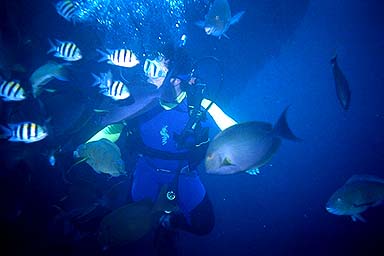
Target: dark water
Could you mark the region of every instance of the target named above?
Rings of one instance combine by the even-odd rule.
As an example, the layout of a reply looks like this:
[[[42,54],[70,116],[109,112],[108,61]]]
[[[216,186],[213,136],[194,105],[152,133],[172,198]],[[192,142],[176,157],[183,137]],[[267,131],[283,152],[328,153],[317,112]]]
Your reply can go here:
[[[230,39],[209,37],[192,23],[205,15],[207,1],[184,1],[188,11],[182,17],[180,30],[169,29],[163,36],[164,41],[155,39],[165,26],[147,25],[142,34],[126,35],[131,30],[124,26],[126,15],[102,16],[115,22],[110,29],[92,20],[74,25],[58,16],[51,1],[2,1],[1,12],[1,33],[5,49],[16,49],[15,60],[26,68],[26,72],[14,74],[28,87],[28,78],[35,68],[55,58],[46,54],[49,48],[48,39],[74,40],[83,51],[84,59],[72,65],[70,83],[55,81],[50,85],[58,91],[54,94],[43,93],[41,99],[47,107],[42,111],[35,99],[17,103],[0,103],[1,119],[2,124],[32,119],[37,122],[43,122],[50,117],[53,136],[48,136],[44,141],[32,144],[0,142],[1,163],[1,250],[7,255],[29,255],[33,252],[42,255],[102,255],[97,242],[90,236],[104,212],[100,210],[88,221],[75,224],[55,219],[60,212],[59,207],[68,211],[90,207],[113,187],[117,191],[111,206],[116,206],[129,198],[129,180],[96,174],[85,164],[75,168],[68,178],[72,184],[66,183],[61,174],[73,164],[70,148],[58,156],[58,162],[54,168],[48,165],[47,157],[52,146],[67,139],[65,135],[77,121],[81,124],[89,110],[94,108],[101,96],[89,86],[93,83],[91,73],[103,72],[112,66],[97,62],[99,56],[95,50],[131,45],[139,48],[131,39],[142,36],[144,48],[149,52],[163,47],[165,41],[175,41],[183,31],[188,35],[188,52],[195,59],[212,54],[220,60],[222,69],[204,62],[205,77],[212,83],[211,95],[224,110],[239,122],[253,120],[274,122],[285,107],[289,104],[288,121],[295,134],[304,140],[299,143],[284,141],[279,151],[258,176],[241,175],[225,176],[213,176],[202,174],[202,179],[213,202],[216,215],[215,228],[210,235],[202,237],[181,233],[178,243],[180,255],[384,255],[383,218],[384,206],[373,208],[363,213],[368,223],[354,222],[348,217],[332,215],[325,210],[325,204],[332,193],[354,174],[370,174],[383,177],[384,145],[383,67],[384,47],[382,5],[380,1],[336,0],[317,0],[231,1],[232,14],[245,9],[245,16],[227,32]],[[350,110],[343,111],[337,100],[330,62],[335,53],[352,91]],[[77,139],[90,137],[92,129],[86,126]],[[224,82],[217,91],[217,75],[224,71]],[[131,5],[134,1],[111,1],[109,5]],[[128,255],[134,250],[129,248],[114,255]],[[161,15],[156,13],[151,19],[156,21]],[[135,252],[140,252],[140,244]]]

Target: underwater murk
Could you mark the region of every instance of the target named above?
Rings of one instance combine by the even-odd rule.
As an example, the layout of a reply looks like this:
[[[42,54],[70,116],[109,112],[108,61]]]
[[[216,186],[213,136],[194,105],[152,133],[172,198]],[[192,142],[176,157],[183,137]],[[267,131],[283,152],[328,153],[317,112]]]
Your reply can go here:
[[[359,1],[355,0],[278,0],[266,1],[244,0],[73,0],[50,1],[4,0],[0,3],[0,199],[1,255],[157,255],[153,248],[154,219],[164,208],[146,201],[133,203],[131,193],[133,170],[137,157],[126,141],[89,140],[106,125],[108,134],[116,140],[126,124],[108,126],[158,101],[159,94],[155,89],[135,86],[146,76],[151,76],[154,85],[169,71],[156,65],[176,47],[184,48],[195,65],[193,71],[206,82],[206,96],[215,102],[238,123],[215,137],[201,166],[199,175],[212,202],[215,216],[215,227],[208,235],[198,236],[180,231],[175,238],[175,255],[384,255],[384,208],[382,204],[384,197],[384,78],[382,69],[384,65],[383,4],[376,0]]]

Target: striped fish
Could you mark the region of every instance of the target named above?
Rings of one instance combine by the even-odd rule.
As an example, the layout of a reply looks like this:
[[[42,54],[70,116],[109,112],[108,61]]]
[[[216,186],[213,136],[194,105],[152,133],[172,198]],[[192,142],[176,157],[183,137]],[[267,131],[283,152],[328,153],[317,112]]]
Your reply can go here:
[[[4,101],[20,101],[25,99],[26,97],[24,89],[21,86],[19,82],[20,81],[12,80],[10,81],[5,81],[1,82],[0,87],[0,98],[1,96]]]
[[[55,6],[57,13],[65,19],[70,22],[74,22],[76,18],[75,13],[77,8],[73,2],[74,1],[68,0],[64,0],[56,3]]]
[[[112,75],[110,71],[107,73],[101,73],[99,77],[94,74],[92,74],[96,80],[94,84],[95,87],[95,85],[99,85],[100,91],[103,95],[110,97],[115,100],[120,100],[127,99],[130,95],[130,93],[128,87],[122,82],[118,80],[112,80]]]
[[[164,65],[164,63],[154,60],[146,59],[144,65],[144,72],[147,77],[154,79],[161,77],[166,77],[167,72],[167,68]]]
[[[54,56],[60,58],[61,58],[67,61],[77,61],[81,59],[82,55],[80,50],[76,45],[75,43],[67,41],[64,42],[57,40],[55,45],[51,40],[49,40],[50,46],[51,44],[51,49],[46,53],[48,54],[54,52],[55,52]]]
[[[15,142],[19,142],[30,143],[39,141],[45,138],[48,134],[45,128],[35,123],[31,122],[21,122],[23,123],[12,124],[8,124],[6,128],[5,126],[0,126],[2,133],[0,136],[0,138],[8,138],[9,141]]]
[[[126,49],[106,50],[109,52],[107,53],[106,53],[98,49],[97,50],[101,55],[102,53],[102,58],[98,61],[101,62],[107,60],[107,63],[118,66],[130,68],[135,66],[140,63],[133,51]]]

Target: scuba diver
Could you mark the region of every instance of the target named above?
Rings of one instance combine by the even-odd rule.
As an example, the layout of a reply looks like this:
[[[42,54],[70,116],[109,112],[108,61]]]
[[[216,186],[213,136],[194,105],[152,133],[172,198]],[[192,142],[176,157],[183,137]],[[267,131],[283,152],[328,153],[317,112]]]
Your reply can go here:
[[[197,168],[204,158],[211,136],[236,123],[233,119],[228,116],[213,102],[204,98],[204,90],[206,85],[192,73],[193,67],[184,47],[176,47],[173,54],[161,55],[152,60],[147,59],[144,65],[144,72],[148,82],[155,86],[160,91],[160,96],[155,107],[139,115],[108,126],[99,132],[87,142],[104,138],[116,142],[136,152],[137,156],[133,174],[131,193],[132,200],[136,202],[148,199],[155,203],[163,186],[167,188],[166,198],[171,206],[158,215],[159,227],[155,232],[155,247],[160,255],[175,255],[174,235],[178,229],[198,235],[204,235],[210,233],[214,226],[214,214],[212,204],[199,177]],[[116,130],[121,133],[116,137]]]

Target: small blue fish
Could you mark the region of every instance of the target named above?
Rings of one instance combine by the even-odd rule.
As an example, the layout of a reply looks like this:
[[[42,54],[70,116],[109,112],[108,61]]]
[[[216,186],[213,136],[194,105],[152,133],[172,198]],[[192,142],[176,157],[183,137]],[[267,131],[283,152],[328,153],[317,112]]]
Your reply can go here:
[[[1,131],[2,129],[2,135],[1,133],[0,138],[6,138],[10,141],[15,142],[19,142],[30,143],[39,141],[43,139],[48,135],[47,130],[43,127],[35,123],[31,122],[21,122],[23,123],[9,124],[6,126],[0,126]]]

